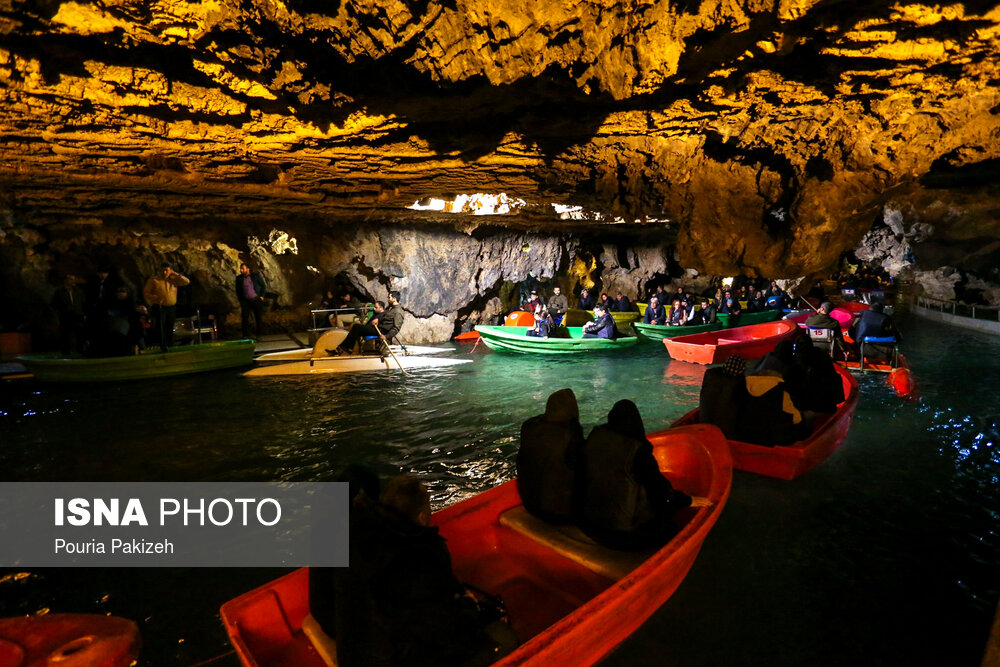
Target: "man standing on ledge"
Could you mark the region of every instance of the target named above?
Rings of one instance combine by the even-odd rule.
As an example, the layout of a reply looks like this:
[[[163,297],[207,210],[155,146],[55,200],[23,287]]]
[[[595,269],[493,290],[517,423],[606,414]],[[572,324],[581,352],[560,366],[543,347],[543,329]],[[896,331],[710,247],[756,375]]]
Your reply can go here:
[[[158,331],[161,351],[166,352],[173,341],[173,330],[176,317],[177,288],[191,284],[189,279],[173,270],[169,263],[164,262],[161,267],[161,276],[150,277],[144,286],[143,293],[146,302],[150,306],[155,323],[154,327]]]
[[[374,321],[368,324],[355,323],[348,332],[347,336],[335,350],[326,350],[332,355],[350,354],[358,340],[365,336],[378,336],[381,340],[381,354],[386,357],[388,353],[388,341],[400,331],[404,318],[403,311],[399,303],[399,292],[389,292],[388,306],[385,312],[378,319],[377,330]]]
[[[241,308],[241,315],[242,337],[246,339],[251,338],[249,331],[249,321],[251,313],[253,314],[255,331],[254,339],[259,340],[262,327],[262,319],[266,304],[264,297],[266,290],[266,283],[259,272],[252,272],[246,263],[240,263],[240,275],[236,277],[235,289]]]

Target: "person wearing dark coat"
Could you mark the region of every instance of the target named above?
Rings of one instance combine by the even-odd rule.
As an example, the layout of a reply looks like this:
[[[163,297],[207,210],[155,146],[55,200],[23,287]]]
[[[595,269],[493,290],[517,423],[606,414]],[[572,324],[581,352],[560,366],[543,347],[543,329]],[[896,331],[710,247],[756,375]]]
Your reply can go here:
[[[794,362],[798,371],[787,384],[790,396],[797,409],[806,416],[810,413],[830,414],[835,412],[839,404],[845,400],[843,383],[830,355],[823,350],[814,346],[808,337],[800,337],[794,344]]]
[[[597,304],[595,304],[595,308],[599,305],[604,307],[606,312],[616,312],[616,302],[612,299],[610,299],[607,293],[602,293],[599,298]]]
[[[618,333],[615,321],[611,315],[603,305],[599,304],[594,307],[595,320],[584,324],[583,327],[583,338],[599,338],[612,339],[617,338]]]
[[[726,290],[719,309],[719,313],[734,315],[739,315],[741,311],[739,302],[732,294],[731,290]]]
[[[667,325],[667,318],[665,309],[659,301],[659,297],[655,295],[650,298],[650,300],[644,315],[644,324]]]
[[[584,437],[579,418],[579,410],[575,396],[571,389],[565,388],[548,396],[545,413],[530,418],[521,425],[520,447],[516,458],[518,491],[526,510],[532,514],[552,523],[567,523],[573,519],[573,500],[576,495],[577,473]]]
[[[354,346],[362,337],[369,336],[380,337],[383,356],[388,356],[388,343],[401,329],[404,319],[403,311],[399,303],[399,296],[397,292],[390,292],[388,300],[388,308],[381,314],[376,313],[377,317],[373,316],[366,324],[354,323],[343,340],[336,349],[326,351],[332,355],[342,355],[352,353]]]
[[[880,302],[876,302],[867,310],[861,311],[857,319],[851,326],[850,333],[857,346],[857,351],[860,356],[860,346],[866,337],[894,337],[897,344],[901,342],[901,337],[890,316],[884,314],[884,305]],[[889,356],[892,352],[892,345],[880,345],[866,344],[865,350],[870,354],[874,352],[883,356]]]
[[[714,425],[722,430],[727,439],[739,440],[740,413],[748,398],[745,380],[745,359],[734,353],[720,366],[711,367],[705,372],[699,398],[699,419],[701,423]]]
[[[633,309],[631,301],[619,290],[614,301],[614,312],[631,312]]]
[[[756,290],[752,298],[748,300],[747,311],[750,312],[761,312],[765,310],[766,298],[761,290]]]
[[[524,335],[531,337],[548,338],[552,330],[555,326],[554,320],[546,308],[542,307],[533,313],[535,323],[533,328],[528,329]]]
[[[263,277],[259,272],[251,271],[246,263],[241,263],[238,275],[235,280],[235,292],[241,308],[241,316],[242,338],[251,338],[250,333],[249,321],[252,313],[254,321],[254,339],[259,339],[262,331],[262,320],[266,305],[265,297],[266,291],[266,284]]]
[[[693,325],[715,324],[718,320],[715,306],[711,305],[707,297],[701,299],[701,308],[695,312],[688,324]]]
[[[86,294],[76,283],[75,279],[71,276],[67,276],[61,287],[57,289],[52,298],[51,305],[58,317],[58,334],[61,352],[65,355],[81,351],[85,333]]]
[[[638,410],[632,401],[622,400],[617,402],[609,413],[607,423],[593,428],[584,445],[582,458],[578,524],[589,537],[606,546],[621,550],[636,551],[658,547],[664,544],[676,533],[675,514],[693,503],[691,497],[675,489],[660,471]]]
[[[578,301],[578,308],[582,310],[592,310],[594,304],[594,300],[588,289],[584,288],[581,291]]]

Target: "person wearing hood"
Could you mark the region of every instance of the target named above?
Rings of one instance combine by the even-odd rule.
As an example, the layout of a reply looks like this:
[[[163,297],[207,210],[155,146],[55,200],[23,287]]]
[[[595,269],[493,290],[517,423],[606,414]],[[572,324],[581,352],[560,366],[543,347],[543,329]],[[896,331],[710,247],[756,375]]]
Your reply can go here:
[[[386,484],[377,505],[364,512],[360,521],[351,522],[350,567],[347,572],[349,599],[335,601],[337,664],[343,667],[429,667],[443,665],[488,664],[516,648],[516,639],[506,625],[485,615],[453,572],[449,550],[437,527],[432,526],[429,495],[425,486],[415,477],[400,474]],[[341,632],[340,618],[347,617],[353,632]]]
[[[675,489],[660,471],[638,410],[631,400],[621,400],[615,404],[609,414],[607,423],[593,428],[583,446],[578,506],[578,524],[588,536],[603,545],[620,550],[637,551],[658,547],[666,543],[678,530],[673,516],[680,510],[692,505],[691,497]]]
[[[530,418],[522,424],[517,459],[517,487],[525,509],[532,514],[552,523],[567,523],[573,519],[573,500],[576,494],[577,471],[584,438],[576,398],[571,389],[565,388],[551,394],[547,400],[545,413]]]
[[[597,304],[594,308],[594,320],[590,322],[585,323],[583,327],[583,338],[599,338],[612,339],[616,338],[618,334],[616,325],[613,318],[603,305]]]

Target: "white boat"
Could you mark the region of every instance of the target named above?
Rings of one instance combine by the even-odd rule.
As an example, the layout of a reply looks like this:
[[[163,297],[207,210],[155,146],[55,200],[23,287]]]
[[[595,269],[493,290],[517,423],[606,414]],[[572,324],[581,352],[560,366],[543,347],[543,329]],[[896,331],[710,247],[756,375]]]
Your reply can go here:
[[[305,375],[405,369],[442,367],[471,363],[472,359],[434,356],[444,352],[453,352],[456,348],[393,345],[389,346],[396,358],[391,355],[384,357],[377,353],[333,356],[326,351],[337,347],[346,336],[347,332],[341,329],[332,329],[320,336],[313,348],[304,348],[260,355],[254,360],[263,364],[243,374],[252,377],[288,375]]]

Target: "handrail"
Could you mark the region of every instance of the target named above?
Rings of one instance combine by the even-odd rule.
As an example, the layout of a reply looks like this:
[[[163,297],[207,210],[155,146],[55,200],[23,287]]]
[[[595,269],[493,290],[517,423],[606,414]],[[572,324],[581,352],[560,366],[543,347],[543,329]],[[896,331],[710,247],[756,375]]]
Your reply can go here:
[[[367,304],[361,307],[347,308],[321,309],[311,309],[310,311],[313,331],[314,330],[318,329],[316,319],[317,314],[324,314],[328,316],[333,313],[346,313],[351,312],[362,315],[372,308],[373,304]],[[331,327],[323,327],[326,328],[333,328]]]
[[[970,304],[953,300],[948,300],[925,296],[917,295],[914,299],[916,306],[931,309],[935,309],[942,313],[946,313],[946,307],[950,306],[951,314],[956,317],[965,317],[971,319],[989,319],[987,318],[976,318],[976,309],[987,312],[992,311],[997,314],[997,321],[1000,321],[1000,306],[993,306]],[[958,312],[960,308],[970,310],[970,314]]]

